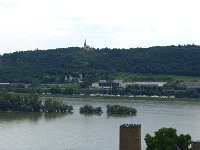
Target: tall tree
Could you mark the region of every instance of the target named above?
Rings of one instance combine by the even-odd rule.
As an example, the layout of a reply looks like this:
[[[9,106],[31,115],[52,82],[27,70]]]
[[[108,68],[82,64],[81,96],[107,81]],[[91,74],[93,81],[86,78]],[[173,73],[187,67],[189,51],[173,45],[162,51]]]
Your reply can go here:
[[[146,149],[149,150],[188,150],[191,143],[191,136],[189,134],[183,135],[184,134],[178,135],[177,136],[176,129],[172,128],[162,128],[157,131],[156,131],[154,136],[152,136],[148,134],[145,136],[145,140],[147,147]]]

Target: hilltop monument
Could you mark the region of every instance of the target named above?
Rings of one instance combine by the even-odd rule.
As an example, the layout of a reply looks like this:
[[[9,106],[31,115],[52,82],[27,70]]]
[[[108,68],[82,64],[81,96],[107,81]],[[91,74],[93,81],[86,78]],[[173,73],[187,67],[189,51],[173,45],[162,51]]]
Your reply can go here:
[[[87,46],[86,40],[85,38],[84,45],[83,49],[87,51],[93,50],[93,48],[91,48],[88,44]]]

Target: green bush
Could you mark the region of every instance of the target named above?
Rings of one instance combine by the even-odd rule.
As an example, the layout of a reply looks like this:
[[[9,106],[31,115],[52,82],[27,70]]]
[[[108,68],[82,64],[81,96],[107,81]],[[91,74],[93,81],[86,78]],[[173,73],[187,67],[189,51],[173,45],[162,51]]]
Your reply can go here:
[[[45,103],[42,105],[42,111],[45,112],[72,112],[73,108],[73,106],[70,106],[65,104],[61,101],[55,101],[51,99],[49,99],[43,102]]]
[[[101,114],[102,112],[102,111],[101,107],[98,107],[94,108],[93,106],[89,105],[84,105],[86,106],[80,107],[79,111],[80,113],[91,114]]]
[[[0,93],[0,111],[13,111],[32,112],[70,112],[73,110],[73,106],[69,106],[65,104],[61,101],[55,101],[50,99],[46,100],[43,102],[40,100],[39,99],[37,95],[21,96],[23,95],[15,95],[4,93]]]
[[[155,136],[152,136],[146,133],[145,140],[147,147],[146,149],[149,150],[189,150],[189,148],[188,148],[191,143],[191,136],[187,134],[185,135],[181,134],[180,136],[177,135],[176,130],[177,129],[171,128],[162,128],[155,132]]]
[[[108,105],[106,106],[107,108],[107,113],[110,114],[128,114],[133,115],[137,113],[137,110],[134,108],[125,106],[115,105]]]

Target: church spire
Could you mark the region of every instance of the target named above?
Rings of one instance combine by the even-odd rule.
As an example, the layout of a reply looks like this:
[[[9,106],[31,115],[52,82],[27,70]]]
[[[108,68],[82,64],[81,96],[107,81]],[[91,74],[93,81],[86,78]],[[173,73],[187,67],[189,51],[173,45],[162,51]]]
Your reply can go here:
[[[86,39],[85,37],[84,45],[83,49],[87,51],[93,50],[92,49],[88,44],[87,46]]]
[[[86,44],[86,40],[85,38],[84,47],[88,46]]]

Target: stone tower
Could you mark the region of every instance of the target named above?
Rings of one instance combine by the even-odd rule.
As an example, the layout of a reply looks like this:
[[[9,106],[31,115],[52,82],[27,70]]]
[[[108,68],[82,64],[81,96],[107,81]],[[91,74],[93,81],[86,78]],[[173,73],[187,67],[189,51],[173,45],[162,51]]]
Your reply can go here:
[[[195,141],[197,142],[192,142],[191,147],[192,150],[200,150],[200,141]]]
[[[124,124],[120,126],[120,150],[141,150],[141,124]]]

